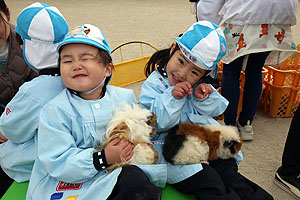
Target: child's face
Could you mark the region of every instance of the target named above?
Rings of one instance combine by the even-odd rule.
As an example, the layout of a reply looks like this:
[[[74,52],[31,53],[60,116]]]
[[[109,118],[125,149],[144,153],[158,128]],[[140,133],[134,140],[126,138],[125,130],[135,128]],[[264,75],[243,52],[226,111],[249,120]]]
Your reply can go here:
[[[185,82],[185,81],[189,82],[192,86],[205,75],[205,70],[201,69],[192,63],[182,54],[180,50],[177,50],[170,59],[167,64],[166,70],[168,78],[169,83],[173,86],[180,82]],[[171,52],[173,51],[175,46],[173,44],[173,49],[172,47]]]
[[[0,11],[0,13],[3,18],[4,19],[0,18],[0,46],[1,46],[6,42],[8,37],[9,37],[10,32],[10,28],[8,22],[8,16],[6,16],[4,12]]]
[[[63,82],[67,87],[76,91],[82,92],[91,90],[98,86],[104,79],[106,77],[110,77],[112,69],[112,64],[105,66],[102,62],[99,53],[99,49],[93,46],[86,44],[74,43],[63,46],[60,55],[61,59],[60,64],[61,77]],[[88,95],[79,95],[85,99],[96,99],[100,97],[102,91],[103,85]]]

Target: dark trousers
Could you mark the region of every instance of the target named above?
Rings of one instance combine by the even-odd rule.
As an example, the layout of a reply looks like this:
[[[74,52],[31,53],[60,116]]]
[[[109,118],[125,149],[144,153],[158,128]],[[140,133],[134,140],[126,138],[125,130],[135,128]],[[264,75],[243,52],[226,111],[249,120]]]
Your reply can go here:
[[[0,198],[2,198],[2,197],[5,193],[8,188],[9,188],[13,181],[13,179],[12,179],[6,175],[6,174],[1,168],[0,166]]]
[[[133,165],[129,165],[122,168],[122,171],[118,178],[118,180],[111,194],[108,199],[109,200],[160,200],[162,195],[162,193],[161,189],[152,184],[141,169]]]
[[[300,172],[300,152],[299,148],[300,142],[300,106],[299,106],[295,113],[293,118],[291,122],[287,138],[286,140],[282,158],[282,164],[281,171],[285,176],[289,176],[298,175]]]
[[[260,187],[243,176],[237,172],[237,165],[235,159],[230,159],[226,160],[219,160],[211,162],[210,165],[203,164],[203,169],[199,172],[185,180],[178,183],[171,185],[176,189],[181,192],[188,194],[195,194],[196,198],[200,200],[266,200],[273,200],[273,197]]]
[[[242,126],[246,125],[248,120],[252,123],[258,104],[261,95],[262,89],[262,67],[264,66],[265,60],[269,54],[269,52],[263,52],[257,53],[249,54],[248,62],[245,71],[245,82],[244,89],[242,106],[242,110],[239,116],[239,122]],[[221,90],[221,94],[230,102],[227,108],[224,113],[224,121],[226,125],[236,125],[237,112],[239,100],[240,92],[240,75],[244,58],[244,56],[238,58],[232,62],[228,64],[224,64],[223,69],[223,81]]]

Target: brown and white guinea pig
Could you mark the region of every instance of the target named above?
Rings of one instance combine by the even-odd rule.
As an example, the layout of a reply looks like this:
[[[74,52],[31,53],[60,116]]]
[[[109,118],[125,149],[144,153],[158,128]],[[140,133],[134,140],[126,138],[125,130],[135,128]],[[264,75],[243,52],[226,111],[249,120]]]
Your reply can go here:
[[[168,131],[163,148],[163,155],[167,161],[173,164],[185,164],[206,163],[209,161],[215,160],[219,158],[224,159],[235,157],[240,150],[242,145],[242,141],[239,136],[239,133],[237,128],[233,126],[219,125],[210,125],[200,126],[196,124],[190,123],[180,123]]]
[[[126,140],[132,143],[134,146],[133,150],[134,154],[128,162],[124,161],[118,164],[114,164],[107,168],[108,171],[112,171],[116,168],[131,164],[137,165],[154,164],[158,161],[158,155],[157,151],[152,148],[152,144],[150,140],[152,136],[156,135],[155,128],[155,120],[156,116],[149,110],[141,108],[141,106],[134,104],[130,105],[125,103],[121,108],[117,109],[113,116],[111,120],[108,124],[106,130],[105,140],[101,147],[103,149],[111,141],[116,138],[119,138],[124,141]]]

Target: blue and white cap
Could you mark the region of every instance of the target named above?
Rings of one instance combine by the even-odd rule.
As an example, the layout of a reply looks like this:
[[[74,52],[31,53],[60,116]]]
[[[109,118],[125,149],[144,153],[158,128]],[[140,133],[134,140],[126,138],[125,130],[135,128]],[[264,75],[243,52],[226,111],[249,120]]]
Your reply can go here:
[[[211,22],[207,21],[199,21],[195,23],[180,37],[174,38],[179,46],[181,51],[185,56],[187,58],[194,64],[198,67],[204,70],[212,70],[209,74],[211,77],[216,78],[217,72],[217,64],[226,53],[227,48],[226,43],[225,37],[221,28],[217,25]]]
[[[37,70],[48,68],[57,68],[58,53],[56,51],[57,46],[61,42],[68,31],[68,25],[64,17],[56,7],[41,3],[37,2],[25,8],[21,11],[17,18],[16,32],[22,37],[23,41],[23,55],[26,62],[33,68]]]
[[[76,27],[67,34],[64,39],[59,45],[57,48],[57,52],[64,45],[72,43],[79,43],[88,44],[96,47],[106,51],[111,55],[111,49],[108,42],[103,34],[100,29],[93,25],[89,24],[84,24]]]

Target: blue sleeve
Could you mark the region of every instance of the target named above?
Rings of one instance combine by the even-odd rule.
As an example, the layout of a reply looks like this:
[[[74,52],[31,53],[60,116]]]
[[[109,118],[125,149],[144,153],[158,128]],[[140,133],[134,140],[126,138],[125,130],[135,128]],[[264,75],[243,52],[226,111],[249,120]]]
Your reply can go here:
[[[235,159],[236,159],[236,161],[239,165],[243,160],[243,155],[241,151],[239,151]]]
[[[95,150],[92,148],[83,149],[78,147],[71,132],[72,128],[72,123],[76,123],[76,121],[72,121],[72,116],[65,113],[55,106],[48,104],[42,109],[40,116],[38,136],[38,157],[50,175],[55,178],[67,182],[83,182],[90,179],[99,172],[94,168],[92,155]]]
[[[174,126],[179,123],[181,114],[182,107],[184,106],[186,99],[185,97],[179,100],[175,99],[172,95],[172,91],[173,87],[169,87],[169,88],[164,90],[161,88],[159,88],[157,84],[146,80],[142,86],[141,92],[139,100],[143,107],[148,109],[152,111],[156,116],[157,127],[159,132],[164,131]]]
[[[228,102],[212,85],[208,85],[213,88],[213,93],[209,94],[206,99],[199,99],[197,98],[193,95],[191,95],[191,99],[193,106],[199,113],[212,117],[217,116],[223,113],[225,110],[228,104]]]
[[[40,104],[33,99],[21,90],[14,96],[14,97],[7,105],[4,112],[2,114],[0,120],[0,132],[7,138],[11,141],[15,143],[21,143],[25,142],[34,137],[36,133],[38,124],[38,120],[41,109],[43,105]]]

